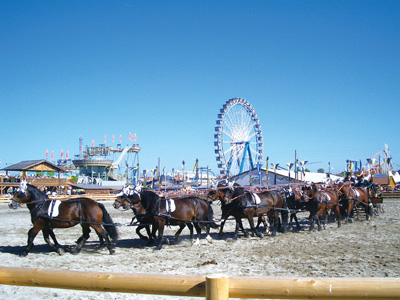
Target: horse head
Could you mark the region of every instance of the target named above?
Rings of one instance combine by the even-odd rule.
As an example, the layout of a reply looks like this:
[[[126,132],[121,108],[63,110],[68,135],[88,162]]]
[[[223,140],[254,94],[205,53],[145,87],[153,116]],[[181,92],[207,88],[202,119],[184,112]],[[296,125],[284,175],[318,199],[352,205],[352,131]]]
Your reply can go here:
[[[8,204],[9,208],[13,209],[17,209],[20,205],[20,204],[35,203],[35,201],[39,200],[43,200],[47,199],[47,196],[37,188],[29,184],[27,184],[26,180],[22,180],[19,186]]]
[[[119,209],[121,207],[126,210],[130,209],[131,208],[140,201],[140,195],[141,187],[139,187],[139,188],[126,185],[125,185],[121,191],[116,196],[113,206],[115,209]]]
[[[351,187],[352,182],[348,181],[340,184],[338,190],[338,196],[341,198],[353,198],[355,194],[352,188]]]
[[[315,183],[312,182],[311,184],[307,184],[303,186],[302,191],[302,200],[306,202],[307,202],[312,199],[317,195],[318,189]]]

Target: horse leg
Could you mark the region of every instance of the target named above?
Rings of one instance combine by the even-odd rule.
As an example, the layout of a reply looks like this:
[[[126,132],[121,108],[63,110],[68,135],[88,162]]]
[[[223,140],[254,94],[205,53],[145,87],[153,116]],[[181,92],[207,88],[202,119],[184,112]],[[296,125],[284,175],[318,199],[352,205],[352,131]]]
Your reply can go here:
[[[79,253],[80,252],[82,247],[85,243],[86,241],[89,237],[90,229],[88,225],[83,225],[83,224],[81,225],[82,229],[82,235],[79,239],[77,245],[73,248],[71,248],[71,253],[75,255]]]
[[[281,212],[277,211],[276,214],[278,217],[279,219],[279,213],[281,214],[282,220],[282,231],[283,233],[287,233],[288,231],[288,211],[286,210],[282,210]]]
[[[270,222],[269,224],[268,216],[266,219],[264,215],[260,215],[259,217],[258,215],[258,221],[260,224],[260,218],[264,226],[265,230],[265,234],[267,235],[271,235],[270,226]],[[258,227],[257,225],[256,230]]]
[[[179,238],[181,233],[185,227],[187,225],[183,224],[181,225],[179,225],[179,229],[178,230],[175,234],[174,240],[176,244],[179,240]],[[193,227],[191,228],[189,227],[193,225],[191,223],[189,226],[189,223],[187,224],[190,231],[193,232]],[[191,235],[191,239],[192,241],[192,237]],[[191,234],[192,236],[192,233]]]
[[[273,213],[268,215],[271,231],[271,236],[274,237],[276,236],[278,224],[275,216],[275,213]]]
[[[162,246],[163,246],[164,242],[169,243],[169,241],[165,238],[163,238],[163,234],[165,223],[161,221],[158,221],[158,246],[154,249],[157,250],[161,250]]]
[[[102,242],[102,238],[103,238],[106,246],[109,251],[110,254],[114,254],[115,252],[115,251],[112,246],[112,244],[109,238],[107,231],[100,225],[92,225],[92,227],[96,232],[100,239],[100,242]],[[87,238],[85,241],[86,242]],[[82,245],[83,247],[83,244]]]
[[[301,226],[299,222],[297,217],[297,213],[293,213],[293,217],[295,221],[296,225],[296,228],[298,229],[294,230],[292,231],[299,231],[301,230]]]
[[[262,233],[258,232],[257,231],[254,225],[254,221],[253,216],[255,214],[251,214],[247,217],[252,233],[253,231],[253,235],[257,235],[256,236],[261,238],[262,237]]]
[[[319,218],[318,211],[312,211],[311,213],[310,211],[309,222],[310,226],[309,231],[313,231],[314,229],[314,223],[316,223],[318,227],[318,231],[321,231],[321,226]]]
[[[210,235],[210,230],[211,226],[208,222],[205,226],[206,230],[206,239],[208,243],[212,244],[213,242],[213,240],[211,236]]]
[[[243,227],[242,223],[240,219],[236,219],[235,231],[234,236],[234,240],[237,240],[238,239],[238,235],[239,229],[240,228],[243,230],[245,235],[246,235],[246,233]]]
[[[222,219],[221,221],[219,233],[218,235],[219,239],[222,239],[223,235],[223,230],[226,220],[227,219]]]
[[[356,216],[356,220],[359,221],[360,221],[359,214],[359,210],[358,205],[359,204],[355,205]]]
[[[367,220],[371,220],[373,218],[373,214],[374,208],[372,202],[371,203],[368,199],[366,207]]]
[[[75,243],[77,244],[81,243],[82,239],[83,241],[84,235],[81,235]],[[88,228],[90,234],[91,231],[90,228]]]
[[[290,213],[290,216],[288,224],[288,229],[289,231],[292,230],[294,231],[294,228],[292,223],[293,221],[294,218],[295,220],[296,214],[294,213]]]
[[[140,231],[144,228],[146,228],[146,230],[148,234],[148,236],[150,236],[150,232],[151,231],[147,230],[147,226],[143,225],[139,225],[136,229],[136,233],[139,237],[141,239],[145,241],[149,241],[149,237],[144,236]]]
[[[337,219],[338,225],[338,227],[341,227],[341,217],[339,204],[337,205],[336,206],[334,212]]]
[[[60,255],[64,254],[63,253],[61,246],[58,242],[53,231],[48,227],[46,226],[42,231],[44,239],[49,246],[56,252]],[[51,237],[54,243],[54,245],[51,241],[49,237]]]
[[[196,230],[197,236],[197,238],[195,242],[191,244],[194,246],[200,246],[201,229],[201,228],[198,223],[194,223],[194,226]]]
[[[27,256],[30,251],[33,247],[34,246],[33,242],[38,233],[43,229],[43,225],[41,225],[35,224],[28,232],[28,239],[26,248],[23,251],[20,255],[21,256]]]

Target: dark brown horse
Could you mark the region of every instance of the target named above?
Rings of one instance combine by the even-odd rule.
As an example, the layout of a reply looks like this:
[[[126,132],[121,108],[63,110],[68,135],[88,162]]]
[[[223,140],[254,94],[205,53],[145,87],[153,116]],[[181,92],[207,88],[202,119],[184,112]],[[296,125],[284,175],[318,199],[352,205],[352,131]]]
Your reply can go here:
[[[152,245],[153,241],[156,237],[152,235],[150,226],[153,220],[152,216],[147,214],[145,209],[141,203],[142,202],[134,203],[134,190],[128,187],[124,187],[121,192],[116,195],[117,197],[114,202],[113,207],[116,209],[122,208],[125,210],[131,209],[134,213],[134,217],[133,217],[130,225],[133,225],[136,218],[139,224],[137,225],[136,232],[138,234],[139,238],[145,241],[148,241],[148,245]],[[143,228],[146,229],[147,237],[140,232]],[[178,237],[175,238],[178,239]]]
[[[71,251],[74,254],[79,253],[89,236],[90,228],[94,229],[100,240],[100,248],[105,244],[111,255],[115,252],[110,242],[109,235],[113,241],[118,240],[118,233],[111,217],[106,210],[104,205],[88,198],[78,198],[64,201],[59,203],[58,214],[50,208],[57,203],[49,200],[45,194],[35,187],[22,181],[19,187],[10,202],[9,207],[15,210],[21,204],[26,204],[30,212],[33,226],[28,233],[28,243],[21,255],[26,256],[33,247],[33,242],[37,234],[41,231],[47,244],[57,253],[62,254],[62,249],[56,238],[52,228],[68,228],[80,224],[82,228],[82,236],[78,239],[77,244]],[[53,243],[49,240],[51,236]]]
[[[338,223],[338,227],[342,226],[341,225],[340,207],[338,194],[335,190],[331,189],[323,190],[318,190],[316,184],[312,183],[311,186],[307,186],[302,190],[305,192],[306,200],[306,208],[310,213],[309,219],[310,221],[310,232],[314,227],[314,222],[316,222],[318,227],[319,232],[322,229],[320,221],[322,215],[324,219],[323,227],[327,223],[328,217],[328,212],[333,211]]]
[[[218,228],[214,221],[213,212],[211,205],[207,201],[197,197],[189,196],[171,199],[167,197],[160,197],[154,192],[145,190],[135,189],[133,200],[132,203],[136,204],[140,201],[145,209],[147,214],[152,217],[152,234],[154,234],[158,231],[157,237],[159,242],[156,248],[158,250],[162,249],[163,244],[170,242],[165,238],[163,237],[164,231],[164,227],[167,225],[173,225],[180,226],[180,228],[176,234],[175,237],[181,233],[186,225],[190,231],[190,238],[193,242],[193,227],[196,229],[197,239],[193,244],[198,246],[200,243],[201,232],[202,228],[206,231],[206,240],[211,243],[213,238],[209,235],[210,227]]]
[[[276,191],[265,191],[261,192],[254,193],[248,192],[256,201],[256,215],[258,218],[258,220],[256,228],[258,228],[264,217],[266,215],[268,216],[271,232],[271,236],[276,236],[279,226],[279,216],[283,217],[282,218],[282,229],[283,233],[286,233],[288,229],[288,210],[285,199],[280,192]]]
[[[242,221],[243,217],[248,220],[252,233],[258,237],[262,237],[262,234],[257,231],[254,224],[254,218],[256,210],[256,205],[255,200],[247,193],[237,184],[230,186],[223,182],[219,182],[216,189],[209,192],[208,197],[211,201],[220,200],[222,213],[220,229],[219,234],[219,238],[222,238],[224,225],[230,216],[235,217],[236,225],[234,236],[234,240],[238,238],[239,229],[243,231],[246,237],[250,236],[244,228]]]
[[[300,231],[301,227],[297,217],[297,213],[305,209],[305,197],[302,190],[298,188],[286,187],[283,191],[285,195],[286,199],[286,204],[289,210],[290,214],[290,219],[288,225],[288,229],[289,231],[292,227],[294,231]],[[293,220],[294,220],[296,224],[296,228],[294,228],[292,224]]]

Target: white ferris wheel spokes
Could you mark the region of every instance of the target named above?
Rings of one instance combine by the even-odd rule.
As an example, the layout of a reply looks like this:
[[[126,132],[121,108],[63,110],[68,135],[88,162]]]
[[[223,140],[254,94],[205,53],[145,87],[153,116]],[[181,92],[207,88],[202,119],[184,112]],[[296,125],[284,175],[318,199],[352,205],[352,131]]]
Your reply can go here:
[[[216,132],[214,136],[215,140],[214,144],[217,162],[221,174],[226,175],[230,177],[251,169],[262,165],[263,151],[263,142],[261,126],[254,109],[247,101],[241,98],[233,98],[226,102],[218,115],[217,123]]]

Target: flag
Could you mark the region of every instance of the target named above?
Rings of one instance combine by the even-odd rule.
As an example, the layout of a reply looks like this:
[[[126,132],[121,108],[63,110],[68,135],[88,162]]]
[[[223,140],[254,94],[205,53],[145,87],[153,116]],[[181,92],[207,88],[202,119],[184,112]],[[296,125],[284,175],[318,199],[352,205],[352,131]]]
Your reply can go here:
[[[131,131],[129,134],[129,141],[130,141],[132,137],[131,136]]]
[[[69,155],[69,151],[67,151],[66,154],[66,158],[68,161]]]
[[[48,160],[48,150],[46,150],[46,160]]]
[[[120,135],[119,140],[121,144],[122,141],[122,135]]]
[[[134,140],[136,143],[136,132],[134,135]]]
[[[94,147],[94,141],[93,139],[91,143],[92,147]]]
[[[196,172],[196,170],[198,167],[198,159],[196,159],[196,162],[194,166],[193,172]]]
[[[137,173],[139,169],[139,165],[138,164],[136,168],[135,166],[132,170],[132,183],[135,187],[137,183]]]
[[[61,159],[63,159],[63,149],[61,149]]]
[[[106,135],[104,135],[104,143],[106,143],[106,139],[107,141]]]
[[[51,154],[51,160],[54,161],[54,151],[52,151]]]
[[[112,141],[114,144],[114,134],[112,137]]]

